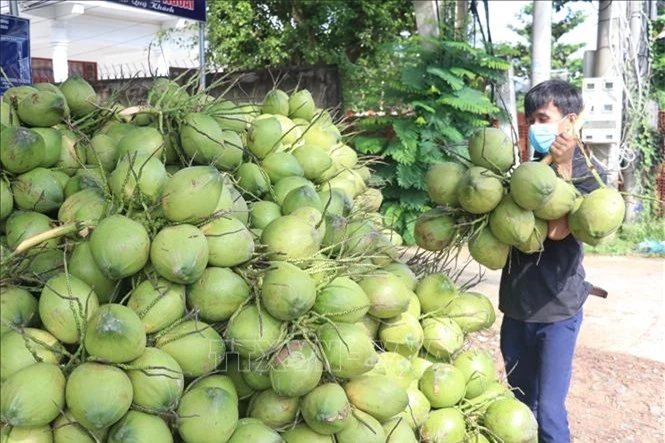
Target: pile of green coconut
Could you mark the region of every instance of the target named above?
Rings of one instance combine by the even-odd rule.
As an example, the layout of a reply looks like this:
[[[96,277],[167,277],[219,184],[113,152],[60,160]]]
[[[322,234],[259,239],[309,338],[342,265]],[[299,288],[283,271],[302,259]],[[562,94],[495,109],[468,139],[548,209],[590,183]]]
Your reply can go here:
[[[0,362],[2,443],[85,443],[364,442],[536,442],[536,422],[530,410],[516,399],[499,376],[490,352],[469,348],[468,335],[492,326],[495,308],[484,295],[462,289],[445,272],[424,272],[404,261],[398,235],[384,225],[378,212],[382,199],[380,190],[368,186],[372,164],[344,142],[342,123],[335,123],[329,112],[317,108],[309,92],[272,90],[259,102],[238,103],[202,92],[192,93],[194,83],[155,79],[145,102],[123,107],[116,100],[100,104],[92,87],[81,78],[71,78],[60,85],[40,84],[9,89],[2,99],[1,156]]]
[[[611,238],[623,222],[625,210],[624,197],[615,189],[605,185],[587,156],[590,177],[598,181],[599,188],[584,196],[575,187],[571,179],[557,174],[553,166],[545,162],[525,162],[518,165],[512,140],[499,128],[483,128],[473,133],[468,142],[468,158],[458,156],[455,160],[433,164],[426,174],[426,190],[435,207],[419,217],[415,226],[415,237],[417,245],[429,251],[439,251],[453,244],[467,243],[471,258],[489,269],[501,269],[507,264],[511,246],[527,254],[535,254],[543,251],[548,232],[548,221],[566,218],[572,235],[580,241],[595,246]]]

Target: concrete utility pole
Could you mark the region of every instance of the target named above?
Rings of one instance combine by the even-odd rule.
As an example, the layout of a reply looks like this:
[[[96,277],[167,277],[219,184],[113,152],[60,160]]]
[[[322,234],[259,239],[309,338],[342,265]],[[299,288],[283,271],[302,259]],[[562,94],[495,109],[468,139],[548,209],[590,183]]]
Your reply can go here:
[[[424,37],[439,37],[438,7],[438,0],[413,0],[418,34]]]
[[[600,0],[598,10],[597,46],[594,61],[593,77],[621,77],[622,73],[620,63],[615,63],[613,49],[619,46],[621,16],[625,14],[626,1]],[[618,187],[620,166],[620,144],[616,143],[597,143],[591,145],[594,153],[607,168],[608,172],[607,178],[609,186]]]
[[[533,5],[532,49],[531,82],[532,87],[543,81],[550,79],[551,71],[551,58],[552,36],[551,30],[552,8],[551,2],[545,1],[534,0]]]
[[[19,16],[18,0],[10,0],[9,3],[9,10],[10,15],[17,17]]]

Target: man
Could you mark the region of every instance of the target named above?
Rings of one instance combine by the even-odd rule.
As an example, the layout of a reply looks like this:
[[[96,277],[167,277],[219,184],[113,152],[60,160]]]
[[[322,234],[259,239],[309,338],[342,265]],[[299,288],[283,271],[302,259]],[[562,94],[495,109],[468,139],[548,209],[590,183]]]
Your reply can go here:
[[[507,266],[503,269],[500,286],[499,308],[504,314],[501,330],[501,347],[509,383],[515,388],[517,397],[531,408],[539,423],[539,443],[569,443],[570,437],[565,401],[569,388],[575,344],[582,320],[582,306],[593,288],[585,279],[582,244],[570,234],[566,217],[548,223],[548,235],[541,252],[527,255],[512,247]],[[525,97],[525,112],[528,124],[530,141],[536,152],[535,159],[538,160],[549,153],[553,161],[552,166],[563,178],[570,178],[578,190],[586,194],[599,187],[588,168],[573,126],[584,107],[580,91],[569,83],[557,79],[540,83],[532,88]],[[601,171],[600,165],[594,161],[595,170]]]

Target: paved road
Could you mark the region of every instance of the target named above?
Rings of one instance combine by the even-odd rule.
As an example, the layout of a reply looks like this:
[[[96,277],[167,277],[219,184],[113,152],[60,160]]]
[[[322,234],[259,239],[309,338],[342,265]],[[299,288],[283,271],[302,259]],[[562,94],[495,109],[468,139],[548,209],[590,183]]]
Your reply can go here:
[[[597,256],[589,255],[585,257],[587,280],[610,291],[607,300],[591,296],[585,305],[585,317],[579,337],[579,345],[609,352],[618,352],[658,361],[665,362],[665,259],[630,256],[624,257]],[[473,289],[488,295],[497,306],[500,271],[487,271],[484,280]],[[500,313],[498,313],[496,328],[500,325]]]

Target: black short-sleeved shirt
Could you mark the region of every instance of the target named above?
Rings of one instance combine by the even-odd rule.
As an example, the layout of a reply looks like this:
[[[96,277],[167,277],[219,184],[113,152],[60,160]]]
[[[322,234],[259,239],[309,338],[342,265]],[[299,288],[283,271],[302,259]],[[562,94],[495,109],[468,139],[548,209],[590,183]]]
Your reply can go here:
[[[557,241],[546,239],[543,246],[543,251],[531,254],[526,254],[513,247],[510,252],[508,261],[502,272],[499,295],[499,309],[508,317],[527,322],[549,323],[566,319],[576,314],[590,293],[591,285],[585,281],[585,271],[583,267],[583,245],[570,234],[566,238]],[[573,159],[572,182],[578,190],[584,194],[589,193],[600,186],[591,174],[581,151],[577,147]],[[606,176],[604,168],[594,159],[594,168],[605,182]]]

